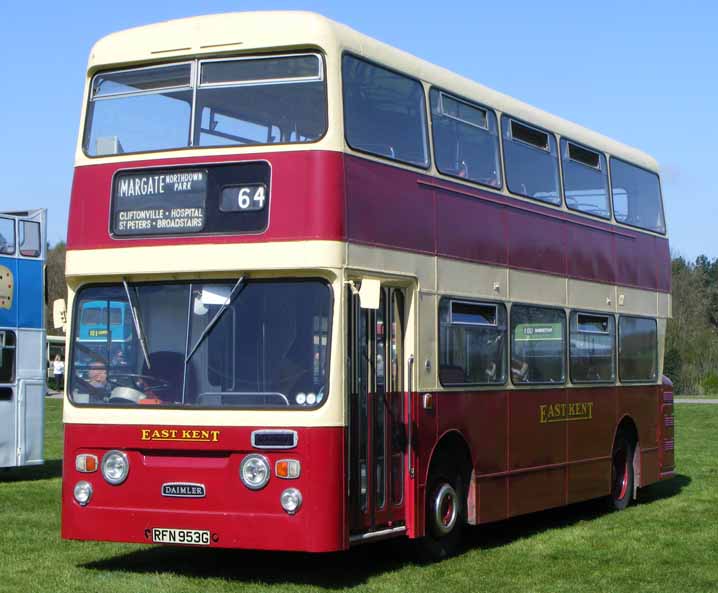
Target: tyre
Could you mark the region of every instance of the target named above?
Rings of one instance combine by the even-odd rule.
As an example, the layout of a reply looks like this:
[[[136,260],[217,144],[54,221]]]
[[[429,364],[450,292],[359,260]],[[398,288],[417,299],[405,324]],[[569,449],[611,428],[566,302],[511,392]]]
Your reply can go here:
[[[463,531],[466,521],[466,498],[468,473],[458,460],[445,454],[436,457],[432,462],[427,487],[425,514],[426,519],[425,528],[426,535],[418,543],[421,560],[432,562],[453,556],[460,551]]]
[[[619,432],[615,441],[612,454],[611,471],[611,492],[609,498],[609,503],[612,508],[616,510],[624,510],[630,503],[633,495],[635,478],[634,471],[633,460],[635,448],[635,442],[629,435],[624,432]]]

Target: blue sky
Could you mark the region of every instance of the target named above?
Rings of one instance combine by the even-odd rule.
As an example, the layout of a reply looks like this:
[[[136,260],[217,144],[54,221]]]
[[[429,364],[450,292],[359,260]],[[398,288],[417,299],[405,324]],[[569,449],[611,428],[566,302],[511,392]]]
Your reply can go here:
[[[713,2],[672,1],[570,2],[507,1],[490,3],[471,0],[431,3],[374,1],[264,1],[178,0],[166,1],[128,0],[118,3],[77,0],[59,3],[5,2],[0,23],[0,46],[4,51],[0,72],[6,90],[0,95],[3,173],[0,188],[0,210],[41,207],[49,209],[49,239],[52,244],[64,238],[87,55],[95,40],[113,31],[167,19],[218,12],[265,9],[304,9],[317,11],[367,34],[510,95],[648,152],[661,163],[666,214],[673,252],[691,259],[702,253],[718,258],[718,163],[714,162],[718,129],[718,9]]]

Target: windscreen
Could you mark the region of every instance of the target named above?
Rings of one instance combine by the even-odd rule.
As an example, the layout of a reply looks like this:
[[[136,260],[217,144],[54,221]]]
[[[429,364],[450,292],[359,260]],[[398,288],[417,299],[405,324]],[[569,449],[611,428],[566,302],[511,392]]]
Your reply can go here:
[[[195,147],[279,144],[313,142],[322,137],[326,130],[326,90],[322,59],[316,54],[273,56],[191,62],[97,74],[92,81],[84,142],[85,151],[90,157]]]
[[[282,280],[260,281],[239,278],[229,281],[215,281],[89,286],[77,294],[72,332],[72,358],[68,389],[69,396],[75,404],[106,406],[166,406],[255,408],[276,407],[306,408],[320,405],[327,397],[331,308],[331,293],[327,284],[320,280]]]

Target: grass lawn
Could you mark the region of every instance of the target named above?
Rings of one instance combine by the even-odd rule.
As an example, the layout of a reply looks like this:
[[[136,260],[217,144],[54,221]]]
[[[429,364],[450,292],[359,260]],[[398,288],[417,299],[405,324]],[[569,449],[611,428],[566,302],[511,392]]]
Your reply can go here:
[[[359,547],[345,553],[316,556],[296,554],[172,548],[60,541],[60,510],[61,400],[47,400],[46,466],[0,472],[0,592],[124,592],[137,593],[245,591],[280,592],[335,590],[403,592],[426,591],[476,591],[654,593],[661,591],[685,593],[718,591],[718,406],[677,406],[677,450],[679,475],[671,480],[642,490],[640,503],[623,512],[607,512],[600,502],[584,503],[471,530],[467,549],[461,556],[433,565],[415,565],[410,544],[402,540]]]

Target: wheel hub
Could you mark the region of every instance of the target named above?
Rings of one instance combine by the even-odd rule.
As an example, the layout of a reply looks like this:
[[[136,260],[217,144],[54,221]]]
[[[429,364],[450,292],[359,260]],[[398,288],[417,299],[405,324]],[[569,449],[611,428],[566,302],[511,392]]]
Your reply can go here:
[[[446,535],[452,531],[456,523],[458,516],[458,501],[456,492],[450,484],[444,483],[438,489],[434,497],[433,506],[433,520],[435,529],[442,535]]]

